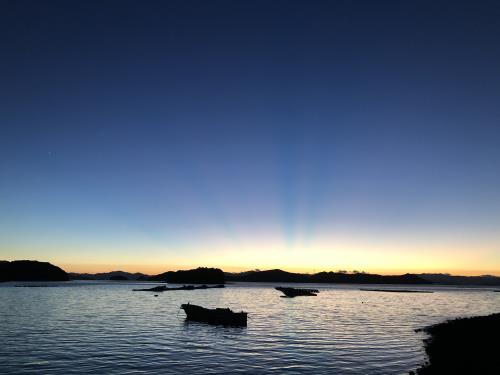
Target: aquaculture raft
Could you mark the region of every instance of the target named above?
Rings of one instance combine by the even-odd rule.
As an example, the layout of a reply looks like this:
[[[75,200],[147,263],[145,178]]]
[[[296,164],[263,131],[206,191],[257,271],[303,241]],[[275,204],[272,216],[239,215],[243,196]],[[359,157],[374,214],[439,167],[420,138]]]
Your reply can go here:
[[[151,288],[143,289],[133,289],[133,291],[145,291],[160,292],[169,291],[188,290],[192,290],[209,289],[218,288],[222,288],[226,287],[222,284],[213,286],[208,286],[204,284],[200,286],[186,285],[179,287],[174,287],[170,288],[165,286],[159,286]]]

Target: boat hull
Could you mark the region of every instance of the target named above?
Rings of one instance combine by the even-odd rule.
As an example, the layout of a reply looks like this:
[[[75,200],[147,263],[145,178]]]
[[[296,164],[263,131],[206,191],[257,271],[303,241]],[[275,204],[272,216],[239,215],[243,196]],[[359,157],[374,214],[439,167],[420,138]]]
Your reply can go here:
[[[186,320],[206,323],[214,325],[239,326],[247,326],[247,312],[242,312],[236,313],[230,310],[229,308],[225,309],[218,308],[214,309],[207,309],[200,306],[188,304],[184,304],[180,306],[186,312]]]
[[[292,298],[292,297],[301,296],[316,296],[319,291],[315,289],[301,289],[286,287],[276,287],[275,289],[285,294],[285,296]]]

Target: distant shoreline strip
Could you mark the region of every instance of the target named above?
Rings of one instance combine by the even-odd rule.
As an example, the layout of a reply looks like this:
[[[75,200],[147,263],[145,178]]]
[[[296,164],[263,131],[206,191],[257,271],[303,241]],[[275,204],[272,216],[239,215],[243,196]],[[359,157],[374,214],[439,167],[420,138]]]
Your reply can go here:
[[[414,290],[386,289],[373,289],[361,288],[358,290],[362,291],[379,292],[399,293],[435,293],[432,291]]]

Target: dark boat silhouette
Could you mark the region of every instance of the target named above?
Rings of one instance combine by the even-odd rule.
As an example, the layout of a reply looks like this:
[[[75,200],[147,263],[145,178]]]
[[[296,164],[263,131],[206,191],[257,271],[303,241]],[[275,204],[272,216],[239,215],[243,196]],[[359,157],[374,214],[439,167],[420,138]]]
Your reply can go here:
[[[185,311],[187,320],[201,322],[215,325],[238,326],[247,326],[247,313],[242,311],[238,313],[234,312],[228,308],[223,308],[209,309],[188,303],[189,304],[182,304],[181,308]]]
[[[316,296],[319,291],[320,290],[314,289],[306,289],[287,287],[276,287],[275,289],[284,293],[286,297],[290,297],[290,298],[298,296]]]

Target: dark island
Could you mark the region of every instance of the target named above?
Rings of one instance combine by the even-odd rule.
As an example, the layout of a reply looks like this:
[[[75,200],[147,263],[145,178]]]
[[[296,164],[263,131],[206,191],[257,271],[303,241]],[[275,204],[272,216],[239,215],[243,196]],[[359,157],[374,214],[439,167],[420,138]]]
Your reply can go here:
[[[327,272],[323,272],[312,274],[294,273],[288,272],[278,269],[273,270],[259,271],[253,271],[240,273],[226,274],[226,280],[230,281],[251,282],[266,282],[309,283],[323,283],[378,284],[432,284],[432,282],[413,274],[395,275],[386,276],[382,275],[365,273]]]
[[[499,374],[498,359],[498,348],[497,343],[500,336],[500,314],[491,314],[493,315],[468,318],[463,318],[452,320],[416,331],[422,331],[427,333],[431,336],[424,340],[425,349],[429,359],[429,363],[418,369],[416,373],[420,375],[449,374],[475,374],[488,375]]]
[[[225,284],[225,276],[224,272],[220,269],[216,268],[209,268],[201,267],[196,269],[188,270],[170,271],[151,277],[149,281],[159,281],[171,283],[190,284]]]
[[[47,262],[43,262],[28,260],[17,260],[15,261],[0,261],[0,282],[15,281],[65,281],[69,280],[68,274],[62,269]]]

